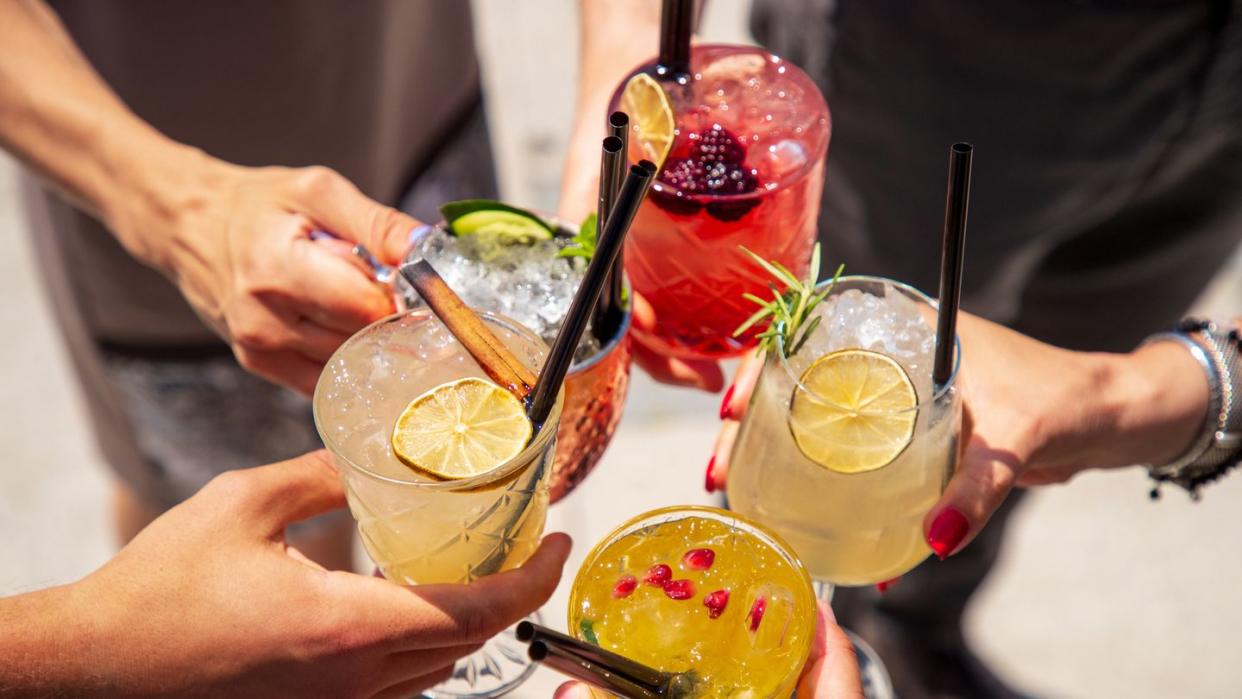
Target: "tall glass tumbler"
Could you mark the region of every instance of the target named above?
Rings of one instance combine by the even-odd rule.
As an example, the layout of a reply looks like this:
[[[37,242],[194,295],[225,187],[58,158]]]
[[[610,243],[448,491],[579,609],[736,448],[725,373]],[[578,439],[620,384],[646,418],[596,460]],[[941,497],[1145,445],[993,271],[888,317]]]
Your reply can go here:
[[[513,459],[480,476],[445,482],[417,473],[397,460],[389,444],[396,419],[410,401],[438,385],[466,377],[487,377],[482,369],[430,310],[405,311],[368,326],[345,342],[327,363],[314,394],[313,409],[319,433],[341,472],[351,510],[368,553],[387,579],[404,584],[462,583],[519,566],[535,551],[541,539],[548,505],[548,485],[563,396],[527,447]],[[491,644],[458,664],[453,678],[428,694],[443,697],[494,697],[524,680],[532,667],[521,656]],[[497,315],[480,312],[481,320],[527,366],[536,371],[547,352],[545,343],[521,325]]]

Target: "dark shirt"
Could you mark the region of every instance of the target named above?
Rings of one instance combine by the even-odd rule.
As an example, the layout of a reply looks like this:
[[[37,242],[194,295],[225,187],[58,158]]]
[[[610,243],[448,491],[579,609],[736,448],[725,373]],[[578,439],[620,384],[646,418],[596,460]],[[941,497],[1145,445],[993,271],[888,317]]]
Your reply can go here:
[[[1177,254],[1173,250],[1207,227],[1225,252],[1242,236],[1242,216],[1186,216],[1182,224],[1151,226],[1152,215],[1126,221],[1127,233],[1099,230],[1178,188],[1197,178],[1212,181],[1213,196],[1176,195],[1189,207],[1237,210],[1242,195],[1242,27],[1238,2],[1203,0],[970,0],[947,2],[891,0],[756,0],[752,23],[759,42],[803,67],[824,90],[833,119],[821,228],[829,260],[845,262],[848,271],[880,274],[910,282],[935,294],[949,145],[962,139],[976,146],[967,246],[964,304],[986,315],[1011,322],[1019,315],[1024,293],[1043,274],[1072,274],[1078,279],[1124,274],[1156,280],[1170,269],[1145,261]],[[1100,240],[1093,246],[1075,242],[1089,235]]]

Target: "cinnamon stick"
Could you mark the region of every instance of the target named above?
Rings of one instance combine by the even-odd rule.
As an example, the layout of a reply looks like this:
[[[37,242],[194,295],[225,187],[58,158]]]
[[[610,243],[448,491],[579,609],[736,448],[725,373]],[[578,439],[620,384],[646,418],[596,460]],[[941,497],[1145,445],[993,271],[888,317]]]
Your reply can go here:
[[[536,383],[536,377],[488,328],[479,318],[447,284],[425,259],[401,267],[401,273],[449,330],[493,381],[508,390],[520,400],[524,402]]]

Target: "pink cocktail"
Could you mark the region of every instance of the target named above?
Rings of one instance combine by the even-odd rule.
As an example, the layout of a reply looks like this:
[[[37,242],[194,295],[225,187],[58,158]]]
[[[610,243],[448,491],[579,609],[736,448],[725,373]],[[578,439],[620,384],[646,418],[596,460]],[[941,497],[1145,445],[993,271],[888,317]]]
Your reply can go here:
[[[654,328],[633,328],[640,341],[667,354],[689,358],[720,358],[738,355],[753,345],[761,326],[735,338],[731,333],[758,308],[743,298],[745,292],[767,299],[770,276],[741,252],[742,245],[764,259],[780,261],[799,277],[805,274],[816,235],[824,165],[830,133],[829,111],[821,93],[807,75],[787,61],[754,47],[711,45],[693,48],[690,75],[684,82],[664,81],[676,120],[675,140],[657,178],[630,231],[625,248],[625,266],[633,288],[654,308],[657,323]],[[631,159],[643,157],[636,137],[631,139]],[[634,71],[655,74],[654,63]],[[620,102],[620,88],[613,101],[614,109]]]

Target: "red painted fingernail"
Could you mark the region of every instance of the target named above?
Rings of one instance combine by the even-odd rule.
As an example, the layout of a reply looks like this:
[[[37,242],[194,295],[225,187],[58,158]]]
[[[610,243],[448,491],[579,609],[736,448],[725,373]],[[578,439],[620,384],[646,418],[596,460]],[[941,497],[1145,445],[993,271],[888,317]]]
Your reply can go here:
[[[899,575],[898,577],[877,583],[876,588],[880,593],[884,593],[898,582],[902,578]]]
[[[715,486],[713,475],[716,460],[714,454],[710,459],[706,469],[705,482],[705,488],[708,493],[714,493],[716,489]]]
[[[969,521],[961,512],[952,507],[945,507],[934,519],[930,527],[927,538],[928,544],[942,561],[962,542],[969,530]]]
[[[731,385],[727,390],[723,398],[719,413],[720,420],[727,420],[732,419],[731,400],[734,390],[734,386]]]

